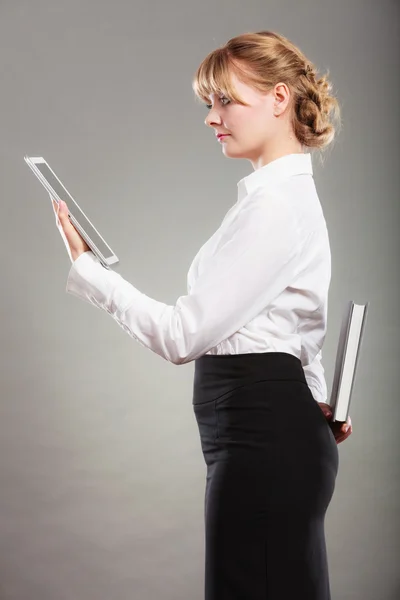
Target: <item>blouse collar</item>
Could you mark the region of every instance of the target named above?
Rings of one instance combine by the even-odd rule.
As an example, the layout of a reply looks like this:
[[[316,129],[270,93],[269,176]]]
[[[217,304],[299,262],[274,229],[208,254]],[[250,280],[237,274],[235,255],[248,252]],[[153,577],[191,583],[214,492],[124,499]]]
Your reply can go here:
[[[267,186],[280,180],[292,177],[293,176],[303,174],[309,174],[313,175],[313,170],[311,157],[311,153],[295,153],[286,155],[274,160],[241,179],[237,184],[238,190],[238,198],[239,200],[251,193],[256,189],[262,186]]]

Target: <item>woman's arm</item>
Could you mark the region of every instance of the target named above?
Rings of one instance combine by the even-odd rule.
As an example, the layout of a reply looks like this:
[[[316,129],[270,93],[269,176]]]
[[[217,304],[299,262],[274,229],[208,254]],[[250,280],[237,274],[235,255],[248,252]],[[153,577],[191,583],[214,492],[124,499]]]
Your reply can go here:
[[[300,257],[310,235],[298,231],[297,222],[284,198],[267,194],[261,189],[260,196],[250,209],[242,211],[226,235],[225,239],[194,283],[188,295],[180,296],[173,307],[145,295],[114,271],[105,269],[92,252],[85,252],[73,263],[69,274],[66,291],[108,312],[129,335],[167,360],[176,364],[182,364],[196,359],[243,327],[256,316],[294,280],[301,268]]]
[[[309,386],[313,396],[316,401],[321,402],[328,403],[327,396],[327,388],[324,368],[321,361],[322,359],[322,350],[320,350],[310,364],[303,367],[308,386]]]

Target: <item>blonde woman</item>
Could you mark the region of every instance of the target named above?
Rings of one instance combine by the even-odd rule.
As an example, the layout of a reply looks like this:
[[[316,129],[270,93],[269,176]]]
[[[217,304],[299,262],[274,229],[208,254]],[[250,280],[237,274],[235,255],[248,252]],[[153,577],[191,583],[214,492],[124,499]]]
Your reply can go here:
[[[200,249],[188,272],[188,295],[179,297],[174,307],[148,297],[116,273],[104,268],[70,223],[65,205],[57,212],[57,222],[73,261],[65,291],[106,310],[131,337],[175,365],[195,361],[193,404],[207,470],[205,497],[205,600],[330,600],[330,589],[324,529],[325,514],[333,494],[338,467],[338,444],[352,434],[351,421],[341,426],[331,422],[321,352],[327,329],[328,293],[331,275],[331,258],[327,228],[314,180],[310,150],[326,148],[335,139],[335,119],[340,126],[340,108],[326,76],[317,77],[315,67],[298,48],[282,35],[268,31],[239,35],[209,54],[198,68],[192,85],[198,98],[208,106],[206,124],[215,134],[225,157],[248,159],[254,171],[238,182],[238,196],[215,233]]]

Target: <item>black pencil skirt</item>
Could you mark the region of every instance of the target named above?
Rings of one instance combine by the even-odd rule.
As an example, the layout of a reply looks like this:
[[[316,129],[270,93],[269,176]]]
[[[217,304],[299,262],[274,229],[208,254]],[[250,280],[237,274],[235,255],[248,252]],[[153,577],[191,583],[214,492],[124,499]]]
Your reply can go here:
[[[337,444],[325,416],[308,387],[300,360],[292,354],[280,352],[228,355],[204,355],[195,361],[193,396],[193,407],[200,434],[201,445],[207,469],[205,492],[205,600],[331,600],[324,526],[325,514],[333,494],[339,462]]]

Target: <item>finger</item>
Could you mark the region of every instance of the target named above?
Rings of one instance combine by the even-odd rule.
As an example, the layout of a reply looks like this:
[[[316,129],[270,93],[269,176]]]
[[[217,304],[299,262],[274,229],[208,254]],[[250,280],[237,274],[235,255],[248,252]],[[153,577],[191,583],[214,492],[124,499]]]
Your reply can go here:
[[[321,406],[322,411],[327,419],[330,419],[332,416],[332,412],[330,408],[326,406]]]
[[[69,212],[67,204],[66,205],[65,201],[61,201],[60,206],[60,212],[63,216],[65,220],[66,223],[72,227],[73,227],[73,225],[69,218]]]
[[[68,217],[68,210],[65,203],[62,200],[59,204],[59,213],[58,211],[59,218],[63,225],[64,229],[68,228],[71,230],[72,225]]]
[[[340,443],[344,441],[350,434],[348,433],[346,434],[339,434],[337,437],[337,443]]]
[[[345,434],[338,435],[336,439],[337,443],[338,444],[342,442],[348,438],[351,434],[352,433],[352,429],[349,429],[347,433]]]
[[[352,430],[352,428],[351,421],[349,422],[347,422],[342,425],[341,430],[342,431],[345,433]]]
[[[341,428],[342,431],[346,432],[351,426],[352,425],[350,415],[344,423],[342,423]]]

